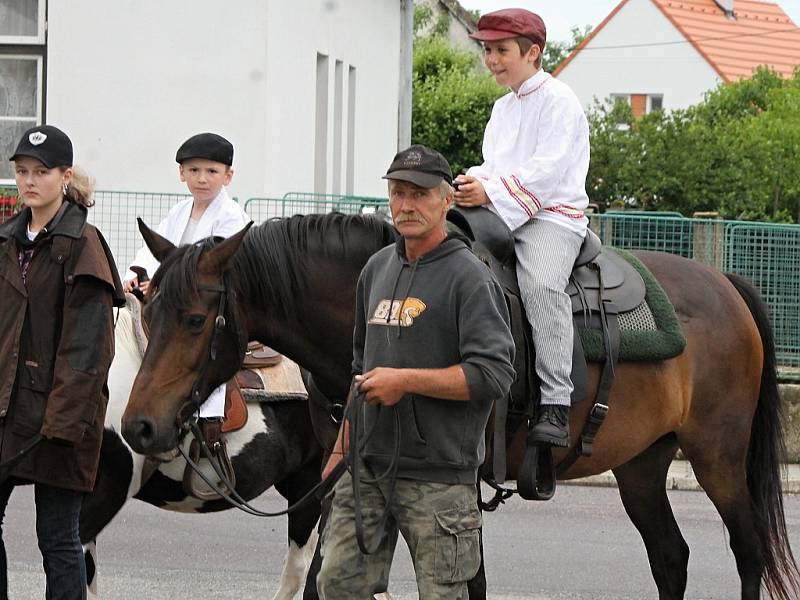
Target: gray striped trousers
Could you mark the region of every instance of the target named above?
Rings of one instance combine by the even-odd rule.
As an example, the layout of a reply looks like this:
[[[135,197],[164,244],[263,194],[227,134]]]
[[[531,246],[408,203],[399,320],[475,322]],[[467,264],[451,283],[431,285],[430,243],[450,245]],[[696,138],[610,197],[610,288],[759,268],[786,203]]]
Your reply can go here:
[[[580,235],[558,224],[538,219],[532,219],[514,231],[518,281],[527,316],[532,329],[536,357],[535,368],[541,382],[541,403],[569,405],[573,387],[570,376],[572,365],[573,333],[571,302],[565,291],[573,265],[579,253],[583,239]]]

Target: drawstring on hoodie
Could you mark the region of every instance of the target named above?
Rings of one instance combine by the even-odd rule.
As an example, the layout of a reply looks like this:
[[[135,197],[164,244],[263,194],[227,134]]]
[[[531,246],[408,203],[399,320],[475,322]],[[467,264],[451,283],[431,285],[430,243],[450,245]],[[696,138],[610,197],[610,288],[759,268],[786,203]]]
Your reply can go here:
[[[412,263],[408,286],[402,298],[401,304],[398,310],[398,319],[397,338],[401,338],[401,331],[403,327],[403,323],[402,318],[404,305],[409,296],[419,261],[419,260]],[[395,299],[392,298],[392,305]],[[398,280],[399,282],[399,275]],[[393,295],[394,297],[394,290]]]

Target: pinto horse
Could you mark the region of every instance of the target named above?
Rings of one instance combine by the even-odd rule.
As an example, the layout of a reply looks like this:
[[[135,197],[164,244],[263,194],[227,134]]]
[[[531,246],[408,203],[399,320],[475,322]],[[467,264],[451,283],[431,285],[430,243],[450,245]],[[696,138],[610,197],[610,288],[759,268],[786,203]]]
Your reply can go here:
[[[660,600],[684,598],[689,549],[672,514],[665,484],[668,467],[680,447],[726,526],[741,582],[741,599],[759,599],[762,584],[775,599],[798,598],[798,570],[787,538],[779,469],[784,447],[771,328],[763,302],[750,283],[687,259],[663,253],[635,253],[652,272],[674,304],[687,344],[681,355],[665,361],[618,363],[607,417],[597,436],[592,457],[581,457],[560,476],[566,480],[614,470],[624,508],[643,539]],[[240,364],[244,350],[241,339],[258,339],[296,361],[311,373],[310,388],[319,391],[311,408],[316,433],[330,450],[337,432],[329,417],[331,403],[343,403],[349,386],[356,284],[359,273],[371,254],[396,239],[392,226],[370,217],[334,214],[299,216],[271,221],[222,241],[211,240],[178,249],[140,223],[144,240],[162,265],[153,282],[151,339],[122,421],[124,436],[136,451],[151,454],[171,449],[180,441],[176,424],[187,415],[187,399],[193,390],[205,394],[230,377]],[[509,478],[516,478],[522,462],[526,431],[522,428],[514,437],[507,453]],[[582,402],[571,408],[571,430],[580,431],[592,402]],[[588,397],[593,397],[600,377],[599,365],[590,365]],[[208,360],[212,337],[221,360]],[[568,450],[553,451],[557,462]],[[223,315],[227,326],[215,328]]]
[[[109,372],[109,399],[97,478],[95,489],[84,498],[80,519],[80,535],[85,551],[89,597],[97,598],[97,569],[96,538],[131,496],[163,509],[187,513],[205,513],[227,509],[231,506],[221,499],[202,501],[186,494],[181,483],[186,463],[181,457],[159,462],[156,469],[145,475],[145,456],[133,452],[119,435],[121,418],[142,359],[146,340],[138,318],[141,306],[129,296],[128,306],[120,310],[115,327],[115,356]],[[308,410],[304,402],[248,403],[248,420],[244,428],[226,435],[228,451],[237,476],[236,491],[245,498],[253,499],[272,486],[292,505],[319,481],[322,449],[314,438],[302,433],[311,429]],[[311,505],[289,515],[288,531],[289,547],[275,600],[289,600],[301,589],[316,545],[316,526],[319,516],[319,505]],[[214,473],[205,460],[200,463],[208,477]]]

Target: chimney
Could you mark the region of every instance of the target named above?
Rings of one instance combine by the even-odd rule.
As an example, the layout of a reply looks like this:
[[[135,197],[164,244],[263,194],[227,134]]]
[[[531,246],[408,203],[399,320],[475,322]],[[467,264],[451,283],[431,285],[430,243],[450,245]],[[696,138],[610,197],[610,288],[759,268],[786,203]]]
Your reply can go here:
[[[735,20],[734,7],[734,0],[714,0],[718,7],[722,10],[726,17],[730,20]]]

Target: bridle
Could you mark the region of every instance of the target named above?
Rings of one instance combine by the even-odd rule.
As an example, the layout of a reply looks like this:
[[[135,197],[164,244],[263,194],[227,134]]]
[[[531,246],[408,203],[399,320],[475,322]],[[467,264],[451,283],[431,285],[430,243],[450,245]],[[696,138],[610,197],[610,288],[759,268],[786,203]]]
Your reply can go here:
[[[284,510],[277,512],[264,512],[252,506],[235,490],[235,486],[219,465],[205,441],[195,416],[204,401],[201,390],[204,385],[206,373],[217,359],[221,336],[230,325],[234,328],[240,350],[240,366],[247,344],[247,336],[241,325],[234,302],[235,294],[231,289],[228,271],[224,271],[219,284],[199,284],[197,290],[219,294],[219,300],[208,354],[193,385],[187,402],[179,409],[176,419],[180,441],[189,431],[193,434],[200,447],[201,455],[208,460],[220,482],[222,487],[209,479],[195,461],[184,450],[179,440],[177,448],[189,467],[216,493],[234,507],[254,516],[265,517],[281,516],[303,508],[312,501],[319,502],[335,484],[347,468],[346,462],[342,461],[327,478],[316,485],[298,501]],[[228,318],[225,317],[228,308]]]
[[[214,320],[214,327],[209,346],[209,351],[190,392],[188,401],[179,410],[176,418],[178,427],[182,435],[186,433],[186,425],[193,417],[205,400],[201,392],[204,383],[207,370],[214,364],[217,359],[221,336],[227,327],[230,320],[236,333],[238,346],[240,350],[240,363],[243,358],[247,343],[247,337],[241,326],[234,303],[228,299],[232,293],[229,280],[229,271],[224,271],[220,283],[214,284],[198,284],[197,290],[220,294],[216,316]],[[230,305],[229,319],[225,316],[228,305]]]
[[[208,354],[190,393],[189,399],[178,412],[177,421],[181,440],[190,430],[200,447],[201,455],[207,459],[224,488],[209,479],[194,460],[184,451],[179,441],[177,449],[189,466],[217,494],[234,507],[254,516],[263,517],[276,517],[291,513],[304,507],[312,501],[319,502],[333,487],[347,469],[351,467],[354,500],[356,536],[359,547],[364,554],[375,554],[383,540],[383,532],[391,512],[391,502],[395,491],[400,450],[400,421],[396,406],[391,407],[394,419],[395,445],[392,459],[384,473],[370,480],[360,476],[360,453],[375,430],[374,428],[362,437],[361,426],[361,415],[364,399],[354,383],[351,388],[350,401],[344,411],[350,410],[352,433],[349,453],[340,461],[329,475],[313,487],[296,503],[281,511],[275,512],[266,512],[253,507],[235,490],[235,486],[214,458],[194,417],[204,400],[200,391],[203,385],[205,373],[217,358],[220,338],[229,323],[225,316],[226,307],[230,306],[230,314],[241,351],[240,364],[247,344],[247,337],[236,317],[237,312],[231,294],[228,271],[224,271],[220,284],[199,284],[197,290],[218,293],[220,297]],[[364,540],[361,484],[375,484],[389,478],[389,491],[374,539],[368,545]]]

